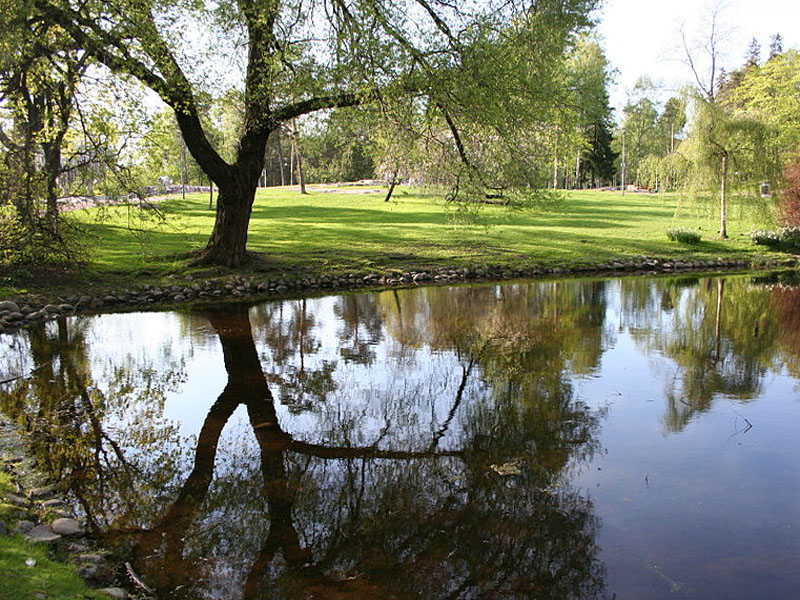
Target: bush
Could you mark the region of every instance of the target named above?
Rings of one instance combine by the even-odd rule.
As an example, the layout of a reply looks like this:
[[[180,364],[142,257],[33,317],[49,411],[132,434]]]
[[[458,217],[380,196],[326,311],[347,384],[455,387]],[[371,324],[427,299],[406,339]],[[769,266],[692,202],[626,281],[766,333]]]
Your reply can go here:
[[[800,162],[796,162],[791,164],[785,169],[784,174],[786,182],[786,188],[780,194],[778,209],[779,218],[782,224],[790,228],[796,228],[800,227]]]
[[[0,206],[0,266],[58,264],[80,260],[82,250],[80,244],[80,234],[71,224],[59,218],[55,224],[37,216],[32,222],[23,223],[13,206]]]
[[[750,232],[751,241],[757,245],[761,245],[776,249],[780,244],[780,232],[764,230],[756,230]]]
[[[787,251],[796,251],[800,250],[800,226],[795,226],[791,227],[785,227],[780,230],[781,248]]]
[[[773,249],[791,252],[800,251],[800,227],[785,227],[776,231],[758,230],[750,232],[751,240],[758,245],[763,245]]]
[[[667,230],[667,236],[670,240],[686,244],[695,244],[699,243],[701,239],[701,235],[697,232],[693,230],[681,228],[672,228]]]

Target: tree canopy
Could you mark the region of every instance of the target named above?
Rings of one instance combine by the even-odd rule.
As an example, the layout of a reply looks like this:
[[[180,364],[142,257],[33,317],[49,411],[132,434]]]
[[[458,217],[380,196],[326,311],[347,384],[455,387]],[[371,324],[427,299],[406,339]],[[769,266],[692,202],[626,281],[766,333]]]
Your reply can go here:
[[[215,228],[200,259],[236,267],[246,256],[247,226],[270,135],[291,120],[321,110],[369,104],[383,105],[401,102],[436,113],[445,122],[459,159],[471,162],[461,131],[483,121],[496,131],[501,122],[511,130],[515,106],[526,105],[526,115],[552,106],[550,90],[558,84],[557,64],[574,32],[585,26],[597,0],[535,0],[521,4],[487,2],[480,5],[423,0],[397,0],[390,2],[323,1],[254,2],[247,0],[208,2],[129,0],[76,2],[71,0],[25,0],[9,24],[15,31],[28,30],[41,40],[51,31],[59,31],[70,38],[73,48],[116,74],[134,78],[155,91],[173,110],[188,152],[220,189]],[[226,159],[204,127],[199,99],[204,89],[231,86],[242,93],[242,123],[233,158]],[[223,58],[232,68],[218,69]]]

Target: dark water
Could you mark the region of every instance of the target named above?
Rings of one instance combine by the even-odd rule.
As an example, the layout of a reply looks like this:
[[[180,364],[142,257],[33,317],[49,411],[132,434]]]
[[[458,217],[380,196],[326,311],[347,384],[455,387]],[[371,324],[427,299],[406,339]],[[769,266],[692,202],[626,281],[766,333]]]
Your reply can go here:
[[[19,373],[33,373],[26,382],[2,387],[0,410],[24,428],[42,464],[70,486],[97,534],[131,560],[136,573],[164,598],[554,598],[796,598],[800,592],[800,288],[784,277],[749,277],[540,282],[478,287],[425,288],[172,312],[69,318],[14,337],[2,336],[2,378]]]

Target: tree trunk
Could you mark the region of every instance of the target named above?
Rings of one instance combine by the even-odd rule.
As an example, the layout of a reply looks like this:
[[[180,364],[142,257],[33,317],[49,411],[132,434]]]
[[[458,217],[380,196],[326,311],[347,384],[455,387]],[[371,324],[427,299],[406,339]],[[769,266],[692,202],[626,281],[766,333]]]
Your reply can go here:
[[[236,177],[233,185],[218,185],[217,206],[215,223],[210,240],[198,259],[196,263],[208,263],[233,267],[239,267],[245,260],[247,255],[246,250],[248,227],[258,181],[258,175],[252,176],[247,176],[239,172]]]
[[[279,127],[275,132],[277,144],[277,148],[279,164],[281,186],[286,186],[285,176],[284,161],[284,157],[282,149],[282,143],[280,135],[281,131]]]
[[[292,131],[293,155],[296,160],[298,179],[301,194],[307,194],[304,175],[300,145],[300,134],[295,122],[293,120],[291,125]]]
[[[728,166],[728,159],[727,155],[722,155],[721,176],[720,201],[720,238],[723,239],[727,238],[727,188]]]
[[[553,173],[553,190],[557,189],[558,185],[558,169],[559,167],[558,162],[558,158],[557,153],[554,158]]]
[[[390,181],[390,185],[386,196],[384,200],[385,202],[389,202],[393,194],[397,181],[397,172],[395,171],[392,176]]]
[[[42,143],[44,166],[46,181],[46,218],[50,225],[55,227],[58,219],[58,207],[57,203],[58,195],[58,178],[61,172],[61,143],[60,140],[54,143]]]

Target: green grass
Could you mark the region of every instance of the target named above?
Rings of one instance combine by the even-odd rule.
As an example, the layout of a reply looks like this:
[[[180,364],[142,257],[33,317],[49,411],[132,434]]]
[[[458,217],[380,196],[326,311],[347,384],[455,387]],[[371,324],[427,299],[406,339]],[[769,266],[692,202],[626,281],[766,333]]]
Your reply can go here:
[[[383,202],[383,194],[335,194],[318,192],[303,196],[293,190],[275,188],[259,191],[252,214],[248,247],[258,257],[247,268],[271,273],[297,270],[337,273],[448,266],[536,264],[542,266],[566,266],[648,255],[672,259],[779,256],[753,244],[746,234],[758,224],[753,207],[733,208],[728,227],[730,240],[717,240],[715,216],[690,208],[682,208],[676,217],[677,196],[585,191],[567,193],[564,201],[554,206],[529,212],[513,211],[497,206],[483,206],[475,224],[453,226],[450,207],[440,198],[411,189],[399,190],[390,203]],[[90,263],[81,276],[85,281],[126,287],[171,273],[182,273],[188,261],[186,252],[203,247],[212,229],[214,212],[209,210],[207,194],[196,194],[162,203],[166,223],[158,223],[151,211],[118,207],[80,211],[70,216],[82,224]],[[703,240],[690,247],[666,239],[666,230],[676,227],[698,230]],[[11,283],[12,292],[36,286],[35,282]]]
[[[51,560],[48,556],[47,546],[30,544],[18,536],[8,537],[0,536],[0,598],[7,600],[30,600],[39,597],[55,600],[69,600],[98,599],[107,597],[86,587],[72,566]],[[25,563],[30,558],[37,562],[31,567]]]
[[[20,536],[0,536],[0,597],[4,600],[30,600],[39,597],[44,597],[54,600],[98,599],[107,597],[89,589],[77,574],[73,566],[51,560],[48,554],[48,546],[29,543]],[[9,525],[13,525],[16,508],[1,501],[7,494],[14,492],[11,477],[0,470],[0,519]],[[25,563],[30,559],[36,560],[33,567]]]

